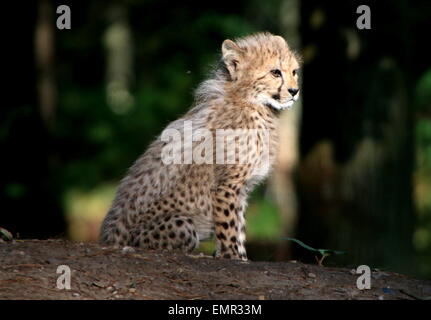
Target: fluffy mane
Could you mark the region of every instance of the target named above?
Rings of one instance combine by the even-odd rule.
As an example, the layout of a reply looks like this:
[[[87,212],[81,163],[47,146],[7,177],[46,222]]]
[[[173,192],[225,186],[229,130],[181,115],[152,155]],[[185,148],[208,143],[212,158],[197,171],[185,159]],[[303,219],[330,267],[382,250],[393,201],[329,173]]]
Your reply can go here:
[[[212,71],[208,79],[203,81],[198,87],[195,91],[195,102],[196,106],[208,103],[210,101],[221,99],[225,94],[225,86],[230,79],[229,73],[223,60],[220,60],[218,64]]]

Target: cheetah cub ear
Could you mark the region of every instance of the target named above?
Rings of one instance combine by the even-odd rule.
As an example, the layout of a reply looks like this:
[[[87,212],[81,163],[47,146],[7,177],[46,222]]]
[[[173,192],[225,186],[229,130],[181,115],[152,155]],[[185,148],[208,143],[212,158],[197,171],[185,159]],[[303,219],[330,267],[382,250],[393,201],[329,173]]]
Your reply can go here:
[[[274,39],[278,44],[280,47],[284,48],[288,48],[288,45],[284,38],[280,36],[276,35],[275,34]]]
[[[238,77],[238,67],[242,59],[243,51],[236,43],[228,39],[223,42],[222,47],[222,58],[230,75],[230,77],[234,82]]]

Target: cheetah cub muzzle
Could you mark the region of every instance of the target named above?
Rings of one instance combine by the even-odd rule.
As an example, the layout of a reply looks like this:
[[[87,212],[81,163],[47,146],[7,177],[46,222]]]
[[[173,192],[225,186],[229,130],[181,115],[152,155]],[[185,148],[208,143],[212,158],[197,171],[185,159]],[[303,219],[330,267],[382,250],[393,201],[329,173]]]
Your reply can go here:
[[[194,106],[181,118],[171,123],[132,166],[121,182],[112,205],[102,224],[101,233],[101,242],[108,245],[135,246],[150,249],[191,251],[198,247],[200,242],[215,235],[216,241],[215,257],[247,260],[245,245],[245,215],[247,196],[254,186],[267,176],[277,155],[278,145],[278,124],[280,111],[290,107],[298,98],[298,59],[282,37],[266,33],[258,33],[235,41],[225,40],[222,45],[222,58],[210,77],[197,88]]]

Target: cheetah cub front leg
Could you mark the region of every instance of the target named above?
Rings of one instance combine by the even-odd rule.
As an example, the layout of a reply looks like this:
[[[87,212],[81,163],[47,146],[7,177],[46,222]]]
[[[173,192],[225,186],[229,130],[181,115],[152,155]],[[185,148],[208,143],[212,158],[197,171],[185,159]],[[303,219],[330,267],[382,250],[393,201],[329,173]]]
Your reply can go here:
[[[226,187],[218,187],[213,197],[214,199],[214,215],[216,242],[216,250],[215,257],[229,259],[240,259],[247,262],[246,248],[245,250],[245,231],[244,206],[239,195],[241,190],[234,187],[230,188]]]

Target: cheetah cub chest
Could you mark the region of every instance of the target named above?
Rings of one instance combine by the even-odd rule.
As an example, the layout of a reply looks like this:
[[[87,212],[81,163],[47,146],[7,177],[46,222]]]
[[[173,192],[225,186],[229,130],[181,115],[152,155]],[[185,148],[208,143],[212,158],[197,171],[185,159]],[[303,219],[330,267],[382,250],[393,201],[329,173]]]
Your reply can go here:
[[[266,33],[258,33],[235,41],[225,40],[222,45],[222,55],[219,65],[208,80],[204,81],[197,89],[194,106],[181,118],[171,123],[134,164],[120,183],[114,201],[102,224],[101,233],[101,242],[110,245],[128,245],[152,249],[179,250],[190,252],[199,246],[199,242],[215,234],[216,246],[215,257],[247,260],[245,245],[245,214],[247,196],[254,186],[267,176],[275,160],[278,148],[278,120],[280,112],[291,107],[298,98],[299,93],[297,72],[299,67],[297,56],[291,51],[283,38]]]

